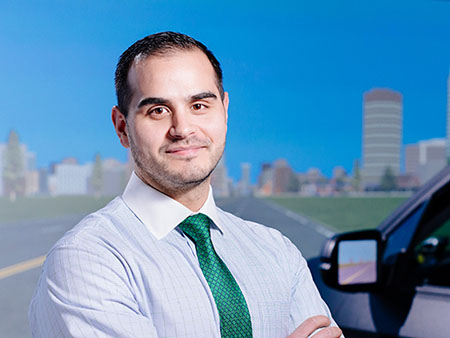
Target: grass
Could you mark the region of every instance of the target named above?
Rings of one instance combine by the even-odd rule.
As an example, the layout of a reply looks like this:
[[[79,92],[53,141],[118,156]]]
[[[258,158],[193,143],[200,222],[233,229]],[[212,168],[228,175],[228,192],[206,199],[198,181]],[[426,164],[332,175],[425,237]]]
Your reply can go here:
[[[301,214],[326,225],[338,232],[343,232],[357,230],[374,228],[402,203],[407,199],[403,197],[281,197],[268,199],[299,214]]]
[[[395,197],[370,197],[364,198],[342,197],[282,197],[269,199],[293,211],[325,224],[339,232],[376,227],[383,219],[405,200],[405,198]],[[100,208],[107,204],[113,198],[109,197],[96,198],[92,196],[60,196],[52,197],[18,198],[14,203],[5,198],[0,198],[0,223],[34,219],[45,219],[70,214],[87,214]]]
[[[96,198],[92,196],[60,196],[56,197],[46,197],[24,198],[19,198],[13,202],[6,198],[0,198],[0,223],[19,221],[20,220],[42,219],[51,218],[63,215],[72,214],[86,214],[96,210],[106,205],[112,198],[110,197],[104,197]]]

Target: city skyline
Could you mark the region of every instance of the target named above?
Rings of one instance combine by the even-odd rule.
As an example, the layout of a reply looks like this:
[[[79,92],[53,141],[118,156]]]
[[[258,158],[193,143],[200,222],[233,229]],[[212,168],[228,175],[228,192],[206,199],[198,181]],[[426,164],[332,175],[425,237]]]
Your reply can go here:
[[[331,190],[321,190],[325,194],[332,193],[334,188],[339,193],[345,180],[346,189],[352,189],[356,191],[369,190],[377,190],[381,187],[387,168],[393,169],[391,174],[397,181],[396,185],[400,189],[412,190],[423,184],[449,163],[446,156],[447,138],[433,138],[401,146],[405,154],[402,165],[405,169],[399,173],[398,155],[394,155],[394,161],[390,160],[390,151],[380,158],[385,161],[378,171],[376,180],[366,179],[368,167],[361,166],[360,158],[354,161],[352,171],[347,170],[342,166],[334,164],[331,175],[327,175],[322,172],[321,168],[311,167],[304,172],[300,172],[291,167],[288,159],[279,158],[272,162],[264,162],[254,170],[249,162],[240,162],[241,171],[239,178],[229,176],[224,153],[213,174],[211,182],[218,196],[228,196],[233,190],[241,195],[251,195],[255,188],[259,194],[264,195],[280,194],[288,192],[300,192],[299,187],[305,183],[324,183],[331,184]],[[43,167],[36,167],[37,154],[29,149],[29,145],[21,143],[18,134],[14,131],[10,133],[10,140],[13,133],[23,158],[19,175],[25,178],[25,195],[46,194],[60,195],[65,194],[78,194],[93,193],[95,189],[90,182],[98,164],[108,171],[109,183],[102,188],[120,194],[134,165],[133,159],[129,151],[126,162],[122,162],[116,158],[111,157],[105,158],[99,153],[94,154],[94,158],[85,162],[81,162],[73,156],[67,156],[59,161],[54,161]],[[4,186],[5,170],[11,163],[7,158],[7,150],[11,145],[0,143],[0,196],[5,194]],[[400,93],[377,90],[365,93],[373,98],[399,97]],[[367,158],[380,157],[379,149],[381,145],[371,142],[377,151]],[[384,132],[379,124],[373,125],[373,120],[371,127],[376,127],[377,132]],[[308,192],[308,188],[302,190],[316,195],[317,186]],[[376,109],[378,105],[391,102],[381,101],[370,107]],[[44,176],[53,177],[43,182]],[[258,177],[256,181],[251,178],[252,174]],[[375,117],[379,118],[380,111]],[[389,142],[382,146],[389,146]],[[295,176],[295,183],[291,180]],[[392,164],[397,165],[397,170]],[[399,135],[398,140],[403,136]]]
[[[223,65],[225,87],[230,93],[229,132],[226,153],[230,176],[237,181],[240,176],[240,163],[249,162],[253,168],[285,157],[296,171],[303,172],[312,167],[318,167],[329,177],[334,166],[341,165],[350,173],[354,159],[362,158],[362,93],[373,88],[390,88],[403,94],[403,145],[429,139],[446,137],[446,123],[450,58],[450,47],[447,41],[450,34],[450,4],[445,2],[401,1],[393,3],[386,1],[368,4],[326,1],[319,4],[295,2],[263,6],[256,2],[223,4],[204,2],[159,2],[116,4],[101,1],[92,5],[69,1],[62,7],[48,0],[36,5],[19,1],[12,4],[0,4],[0,30],[9,33],[0,35],[0,41],[6,52],[0,55],[5,81],[0,84],[3,122],[0,127],[0,134],[5,138],[12,127],[21,135],[21,140],[36,152],[39,168],[69,156],[75,156],[83,163],[91,160],[96,153],[126,161],[127,154],[117,140],[109,116],[111,107],[115,102],[113,83],[114,66],[120,53],[131,43],[147,34],[163,30],[173,30],[187,33],[205,43],[216,55]],[[256,172],[252,169],[252,181],[256,181]]]

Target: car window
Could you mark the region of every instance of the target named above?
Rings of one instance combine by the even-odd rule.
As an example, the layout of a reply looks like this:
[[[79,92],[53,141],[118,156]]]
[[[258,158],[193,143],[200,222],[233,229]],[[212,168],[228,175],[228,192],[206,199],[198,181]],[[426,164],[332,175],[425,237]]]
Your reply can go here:
[[[442,286],[450,286],[450,204],[448,203],[450,196],[450,185],[448,185],[436,193],[433,197],[420,225],[420,230],[413,250],[417,268],[416,274],[421,284],[437,285]]]
[[[386,248],[384,252],[384,261],[389,264],[392,259],[394,259],[397,254],[401,252],[405,252],[409,246],[418,224],[428,203],[424,202],[418,207],[402,222],[401,222],[389,236],[387,242]]]
[[[435,230],[424,240],[415,247],[414,251],[417,264],[417,275],[421,284],[444,286],[450,286],[450,216],[442,225]]]

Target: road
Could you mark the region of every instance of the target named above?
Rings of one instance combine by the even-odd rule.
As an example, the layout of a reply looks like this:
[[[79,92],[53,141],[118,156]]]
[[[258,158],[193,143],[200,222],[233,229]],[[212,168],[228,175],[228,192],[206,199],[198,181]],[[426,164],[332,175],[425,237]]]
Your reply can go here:
[[[57,219],[34,221],[26,221],[7,224],[0,224],[0,338],[27,338],[31,336],[27,318],[28,305],[39,277],[41,264],[50,247],[68,230],[74,226],[83,216],[77,215],[68,215]],[[265,200],[248,197],[238,197],[240,198],[220,199],[216,202],[219,207],[243,218],[261,223],[279,230],[301,249],[304,256],[308,258],[318,255],[324,239],[331,236],[332,232],[320,225],[269,202]]]
[[[338,280],[340,285],[363,283],[374,283],[376,280],[376,264],[375,260],[370,262],[366,262],[351,264],[344,266],[339,266]]]

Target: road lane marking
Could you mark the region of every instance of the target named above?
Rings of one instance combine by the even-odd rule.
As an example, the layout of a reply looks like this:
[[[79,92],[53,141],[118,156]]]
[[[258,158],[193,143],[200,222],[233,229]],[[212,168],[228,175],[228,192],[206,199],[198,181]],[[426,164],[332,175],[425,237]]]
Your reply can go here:
[[[45,260],[46,256],[45,255],[39,257],[18,263],[4,268],[0,269],[0,280],[26,271],[41,266]]]
[[[265,203],[274,209],[288,217],[295,220],[302,225],[330,239],[335,233],[327,228],[323,225],[316,221],[313,221],[288,209],[269,201],[260,199]]]
[[[348,277],[343,281],[339,284],[344,285],[349,284],[355,279],[364,273],[370,268],[371,268],[371,265],[366,265],[366,266],[362,268],[363,269],[357,271]]]

